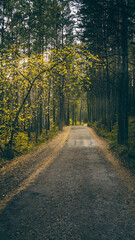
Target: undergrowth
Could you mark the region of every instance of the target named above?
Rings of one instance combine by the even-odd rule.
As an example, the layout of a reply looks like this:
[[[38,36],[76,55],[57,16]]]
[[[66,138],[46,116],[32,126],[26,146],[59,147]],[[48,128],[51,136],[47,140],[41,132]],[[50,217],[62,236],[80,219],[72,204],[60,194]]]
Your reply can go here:
[[[135,174],[135,118],[130,118],[129,121],[129,134],[128,145],[121,145],[117,143],[117,139],[118,125],[117,123],[114,125],[111,132],[108,132],[107,130],[102,123],[103,122],[99,122],[89,123],[88,126],[93,127],[99,136],[103,137],[108,143],[111,151],[117,156],[118,156],[121,161],[122,165],[128,169],[133,173]]]
[[[58,127],[55,127],[48,131],[46,135],[46,129],[43,130],[41,135],[37,137],[39,138],[37,140],[36,138],[36,134],[35,132],[31,133],[31,137],[29,139],[28,137],[28,133],[26,132],[19,132],[15,134],[13,144],[14,157],[20,156],[21,155],[27,153],[32,150],[36,147],[41,145],[47,141],[47,140],[51,140],[56,134],[59,130],[58,131]],[[0,165],[1,165],[5,164],[3,163],[9,160],[3,157],[0,157]]]

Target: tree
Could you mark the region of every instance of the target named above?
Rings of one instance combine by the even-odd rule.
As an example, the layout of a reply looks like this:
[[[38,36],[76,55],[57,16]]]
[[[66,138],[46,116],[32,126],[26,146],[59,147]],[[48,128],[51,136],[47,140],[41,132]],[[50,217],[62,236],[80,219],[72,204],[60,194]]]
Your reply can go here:
[[[115,115],[117,111],[118,125],[118,143],[123,144],[127,144],[128,140],[128,115],[129,111],[128,102],[129,76],[128,69],[128,64],[129,60],[128,53],[130,45],[128,44],[131,37],[133,31],[132,26],[133,21],[134,5],[133,1],[126,1],[122,0],[114,1],[93,1],[82,0],[80,3],[81,25],[82,29],[81,34],[81,39],[87,43],[92,53],[97,54],[101,60],[105,65],[103,72],[104,78],[103,82],[106,82],[105,90],[106,104],[104,103],[104,107],[107,108],[107,113],[108,131],[111,131],[111,126],[115,121]],[[98,98],[97,93],[95,98]],[[118,99],[118,104],[116,100],[116,99]],[[100,101],[104,102],[103,99]]]

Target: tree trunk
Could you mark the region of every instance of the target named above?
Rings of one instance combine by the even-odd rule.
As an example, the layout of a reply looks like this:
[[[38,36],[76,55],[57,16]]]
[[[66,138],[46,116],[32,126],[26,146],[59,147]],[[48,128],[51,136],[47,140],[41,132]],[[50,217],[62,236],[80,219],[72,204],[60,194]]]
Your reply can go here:
[[[39,122],[39,126],[40,136],[42,133],[42,128],[43,122],[42,111],[43,113],[42,103],[40,103],[40,113],[39,117],[40,115]]]
[[[50,95],[51,87],[51,83],[49,79],[49,86],[48,99],[48,130],[50,130]]]
[[[73,102],[72,111],[72,124],[74,127],[75,119],[75,113],[74,104]]]
[[[119,80],[118,99],[118,143],[120,144],[124,144],[124,145],[128,144],[128,87],[129,89],[128,82],[128,36],[127,17],[126,2],[124,1],[122,1],[122,10],[122,20],[121,39],[122,43],[121,48],[122,54],[121,59],[122,57],[121,70]]]
[[[82,118],[82,98],[80,101],[80,124],[81,126]]]
[[[55,126],[55,100],[53,95],[53,122]]]
[[[88,122],[91,122],[90,117],[90,94],[91,93],[87,92],[87,106],[88,118]]]
[[[69,98],[68,96],[68,100],[67,113],[67,123],[68,127],[70,123],[69,121],[70,117],[69,108]]]

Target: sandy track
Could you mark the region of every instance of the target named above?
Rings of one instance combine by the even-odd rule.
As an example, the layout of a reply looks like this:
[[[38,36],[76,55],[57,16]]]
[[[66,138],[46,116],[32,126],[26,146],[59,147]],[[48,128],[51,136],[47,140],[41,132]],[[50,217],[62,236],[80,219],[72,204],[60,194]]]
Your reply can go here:
[[[54,159],[64,144],[67,138],[70,131],[70,127],[64,127],[63,131],[58,133],[52,140],[44,144],[27,154],[17,158],[13,159],[11,163],[8,163],[3,166],[0,170],[0,210],[2,210],[11,199],[21,191],[28,187],[30,183],[32,183],[42,170],[48,166]]]

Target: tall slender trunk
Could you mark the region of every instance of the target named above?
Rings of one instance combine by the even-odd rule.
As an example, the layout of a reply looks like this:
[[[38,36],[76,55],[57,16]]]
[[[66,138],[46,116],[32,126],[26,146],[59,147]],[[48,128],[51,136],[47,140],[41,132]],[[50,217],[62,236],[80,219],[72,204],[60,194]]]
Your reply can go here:
[[[126,3],[125,1],[121,1],[122,5],[122,17],[121,36],[121,43],[122,41],[121,48],[121,53],[122,51],[121,58],[122,59],[121,66],[121,70],[119,79],[118,100],[118,143],[121,144],[127,144],[128,142],[128,91],[129,87],[128,84],[129,80],[128,73],[128,34],[127,15]]]
[[[82,99],[80,99],[80,126],[82,122]]]
[[[107,122],[106,116],[107,114],[106,111],[107,113],[106,99],[107,98],[106,94],[106,90],[105,75],[105,69],[103,65],[102,74],[102,79],[103,85],[102,90],[103,104],[103,108],[102,112],[103,116],[102,118],[102,122],[106,128]]]
[[[59,129],[62,130],[63,129],[64,121],[64,92],[63,92],[65,80],[63,75],[61,78],[61,82],[60,86],[61,84],[60,89],[60,122]]]
[[[5,31],[4,29],[5,25],[5,4],[6,4],[4,0],[3,2],[2,17],[2,22],[1,20],[2,25],[1,34],[1,50],[5,49],[4,48]],[[2,83],[1,89],[2,91],[0,95],[0,113],[3,114],[4,106],[4,100],[3,102],[4,96],[4,83]],[[2,61],[1,60],[0,64],[0,68],[1,72],[0,71],[1,77],[2,79],[3,77],[2,69],[3,65]],[[3,55],[3,51],[0,51],[1,59],[2,59]],[[0,120],[0,125],[1,123],[1,118]]]
[[[108,36],[107,21],[107,17],[106,10],[105,10],[104,15],[103,25],[104,35],[104,49],[105,53],[106,65],[106,78],[107,84],[106,82],[107,98],[107,124],[108,132],[111,132],[111,111],[110,96],[110,82],[109,67],[108,51],[108,44],[107,46]],[[108,2],[105,2],[104,5],[105,9],[107,8],[108,8]]]
[[[38,117],[39,113],[39,110],[37,106],[37,111],[36,124],[36,143],[38,143],[38,137],[39,127],[39,123],[38,125],[39,121],[39,115]]]
[[[2,13],[2,17],[1,24],[2,22],[1,36],[1,48],[4,49],[4,45],[5,35],[5,31],[4,26],[5,28],[5,13],[6,3],[7,2],[3,1],[3,5],[2,8],[3,6]],[[2,55],[2,52],[1,53]]]
[[[88,122],[92,122],[90,120],[90,94],[88,90],[87,95],[87,106],[88,118]]]
[[[53,122],[55,126],[55,110],[56,106],[55,105],[55,100],[53,96]]]
[[[48,130],[50,130],[50,96],[51,86],[51,82],[49,78],[49,85],[48,98],[48,114],[47,112],[48,116],[48,121],[47,119],[48,123]]]
[[[40,103],[40,107],[38,108],[40,108],[39,121],[39,126],[40,136],[42,134],[42,130],[43,120],[42,112],[43,110],[42,103]]]
[[[74,104],[73,102],[72,111],[72,124],[74,127],[75,119],[75,111]]]
[[[68,95],[68,100],[67,113],[67,124],[69,127],[69,120],[70,116],[69,109],[69,97]]]

